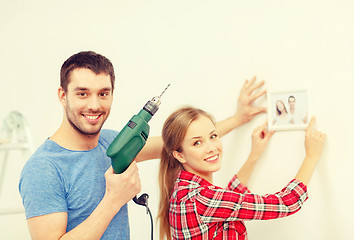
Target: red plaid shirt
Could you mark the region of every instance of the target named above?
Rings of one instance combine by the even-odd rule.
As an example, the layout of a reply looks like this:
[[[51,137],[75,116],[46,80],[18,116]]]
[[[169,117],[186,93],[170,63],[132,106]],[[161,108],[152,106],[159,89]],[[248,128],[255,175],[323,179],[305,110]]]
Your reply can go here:
[[[247,233],[243,220],[259,219],[263,220],[279,218],[287,216],[297,212],[308,197],[306,185],[294,179],[281,191],[277,193],[263,196],[251,194],[247,188],[241,184],[236,175],[233,178],[229,183],[226,189],[215,186],[202,178],[192,173],[185,171],[180,171],[170,201],[169,219],[171,227],[171,231],[173,239],[199,239],[203,240],[216,239],[247,239]]]

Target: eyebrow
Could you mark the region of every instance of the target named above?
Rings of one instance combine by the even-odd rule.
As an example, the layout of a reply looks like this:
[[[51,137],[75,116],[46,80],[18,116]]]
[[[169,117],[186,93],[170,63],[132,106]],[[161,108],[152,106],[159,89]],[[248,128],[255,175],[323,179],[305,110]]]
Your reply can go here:
[[[87,88],[81,87],[77,87],[73,90],[76,91],[85,91],[89,89]]]
[[[110,87],[105,88],[101,89],[101,91],[112,91],[112,88]]]
[[[191,140],[199,139],[203,137],[200,136],[195,136],[197,137],[192,137]],[[210,135],[214,134],[216,131],[216,129],[212,131],[208,134]]]
[[[85,87],[77,87],[73,90],[76,91],[89,91],[89,89]],[[105,88],[98,90],[100,91],[112,91],[112,88],[111,87],[107,87]]]

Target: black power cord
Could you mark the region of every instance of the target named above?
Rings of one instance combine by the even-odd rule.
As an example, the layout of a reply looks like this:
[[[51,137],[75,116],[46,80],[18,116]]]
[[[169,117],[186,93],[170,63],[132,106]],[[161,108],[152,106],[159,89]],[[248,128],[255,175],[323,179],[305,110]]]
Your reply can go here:
[[[149,214],[151,222],[151,240],[153,240],[153,218],[150,210],[148,206],[148,201],[149,195],[145,193],[143,194],[138,198],[135,196],[133,199],[134,202],[139,205],[145,206],[147,210],[147,214]]]

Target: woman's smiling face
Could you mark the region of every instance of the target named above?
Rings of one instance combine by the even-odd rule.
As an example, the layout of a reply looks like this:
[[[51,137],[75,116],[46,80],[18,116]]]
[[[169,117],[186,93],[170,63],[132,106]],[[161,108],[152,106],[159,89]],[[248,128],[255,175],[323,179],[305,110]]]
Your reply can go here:
[[[211,119],[200,114],[199,118],[192,122],[189,126],[181,146],[182,152],[174,151],[173,153],[175,158],[180,161],[183,165],[184,169],[188,171],[198,175],[211,182],[212,182],[212,173],[217,171],[221,168],[222,150],[222,144],[217,134],[215,125]]]

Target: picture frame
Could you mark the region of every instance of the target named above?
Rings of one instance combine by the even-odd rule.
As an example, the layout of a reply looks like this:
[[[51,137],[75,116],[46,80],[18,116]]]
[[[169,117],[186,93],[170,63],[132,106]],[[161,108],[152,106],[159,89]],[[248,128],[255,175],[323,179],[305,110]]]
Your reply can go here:
[[[309,89],[298,89],[296,90],[268,91],[267,93],[268,123],[268,129],[272,131],[280,131],[301,130],[306,129],[310,120],[312,113],[312,103]]]

